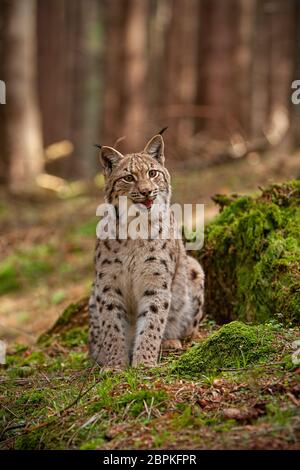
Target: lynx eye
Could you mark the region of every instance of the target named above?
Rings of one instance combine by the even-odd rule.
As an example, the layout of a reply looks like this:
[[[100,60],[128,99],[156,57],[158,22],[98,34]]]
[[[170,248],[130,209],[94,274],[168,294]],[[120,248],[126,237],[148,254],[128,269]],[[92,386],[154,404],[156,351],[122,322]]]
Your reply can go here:
[[[150,178],[154,178],[157,174],[157,171],[155,170],[150,170],[149,173],[148,172]]]
[[[126,182],[132,182],[134,181],[134,177],[130,174],[129,174],[125,176],[124,175],[123,180]]]

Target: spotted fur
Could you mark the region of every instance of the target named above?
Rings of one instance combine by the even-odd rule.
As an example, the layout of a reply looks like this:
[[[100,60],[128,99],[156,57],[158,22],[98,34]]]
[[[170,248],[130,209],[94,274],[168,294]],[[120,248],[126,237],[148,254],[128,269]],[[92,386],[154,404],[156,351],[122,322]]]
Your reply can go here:
[[[168,240],[161,239],[161,224],[156,239],[97,240],[95,255],[95,279],[89,303],[89,345],[91,356],[101,365],[111,368],[123,368],[129,365],[136,366],[141,365],[154,366],[157,362],[161,345],[180,347],[180,339],[196,335],[199,323],[203,317],[204,275],[202,268],[196,260],[186,254],[182,241],[171,236]],[[132,204],[143,203],[150,200],[165,203],[169,208],[171,193],[170,176],[164,165],[164,143],[161,135],[156,135],[148,143],[142,152],[124,156],[111,147],[102,147],[100,155],[106,181],[105,188],[106,201],[117,206],[119,196],[127,196]],[[149,207],[149,214],[154,208]],[[164,223],[160,218],[158,224]]]

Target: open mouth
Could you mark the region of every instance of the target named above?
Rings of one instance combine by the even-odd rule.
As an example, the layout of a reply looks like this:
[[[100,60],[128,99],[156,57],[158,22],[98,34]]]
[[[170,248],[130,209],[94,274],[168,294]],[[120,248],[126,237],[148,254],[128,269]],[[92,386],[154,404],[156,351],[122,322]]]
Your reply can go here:
[[[143,201],[139,203],[143,205],[148,209],[150,209],[152,207],[154,200],[152,199],[146,199]]]

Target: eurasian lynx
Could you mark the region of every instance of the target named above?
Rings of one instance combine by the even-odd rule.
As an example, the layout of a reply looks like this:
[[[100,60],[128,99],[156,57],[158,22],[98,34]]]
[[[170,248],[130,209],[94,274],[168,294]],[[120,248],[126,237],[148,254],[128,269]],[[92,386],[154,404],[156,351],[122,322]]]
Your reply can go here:
[[[161,204],[169,209],[171,192],[170,176],[164,165],[164,143],[161,135],[157,134],[147,144],[144,150],[139,153],[123,155],[111,147],[101,147],[100,158],[104,169],[106,202],[112,204],[118,209],[119,196],[127,196],[129,205],[136,205],[147,214],[147,219],[159,227],[155,238],[141,239],[97,239],[95,255],[95,279],[89,303],[89,345],[91,356],[101,365],[110,368],[124,368],[129,365],[136,366],[140,364],[153,367],[157,362],[161,346],[168,347],[180,347],[182,338],[196,335],[199,323],[203,316],[204,284],[204,273],[198,262],[186,254],[182,240],[171,235],[167,240],[161,236],[163,221],[161,216],[155,220],[155,208]],[[175,223],[174,218],[170,217],[171,224]]]

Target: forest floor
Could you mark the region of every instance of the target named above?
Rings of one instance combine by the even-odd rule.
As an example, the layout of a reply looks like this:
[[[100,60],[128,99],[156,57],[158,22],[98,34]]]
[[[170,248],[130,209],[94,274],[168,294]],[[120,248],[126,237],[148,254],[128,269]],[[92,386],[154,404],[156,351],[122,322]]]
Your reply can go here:
[[[160,367],[152,370],[130,370],[114,375],[93,368],[86,355],[86,335],[81,335],[81,329],[46,348],[36,345],[37,338],[52,325],[66,306],[89,294],[93,273],[93,254],[97,219],[95,213],[97,205],[103,201],[100,190],[104,181],[98,176],[97,183],[73,188],[61,194],[44,193],[34,197],[22,198],[2,193],[0,201],[0,339],[4,338],[8,344],[8,364],[0,370],[0,395],[3,406],[0,412],[0,445],[5,448],[194,448],[299,448],[300,434],[300,377],[299,370],[287,369],[281,364],[234,370],[204,375],[193,381],[180,378],[170,372],[170,365],[180,353],[164,353]],[[209,220],[218,212],[210,197],[217,193],[255,194],[259,186],[300,176],[300,156],[271,155],[267,154],[201,171],[172,171],[173,202],[205,204],[205,219]],[[208,319],[201,327],[201,335],[205,337],[218,327]],[[297,330],[291,333],[294,339],[299,335]],[[292,340],[284,335],[284,341],[290,344]]]
[[[235,367],[218,370],[184,378],[173,368],[183,351],[164,352],[157,367],[152,369],[128,369],[123,372],[109,372],[91,364],[88,358],[86,344],[87,328],[80,323],[86,318],[86,307],[82,307],[79,325],[61,322],[59,334],[57,326],[51,335],[35,346],[18,350],[7,357],[7,365],[0,379],[0,392],[2,407],[0,414],[0,448],[5,449],[237,449],[300,449],[300,368],[291,367],[289,357],[292,353],[291,345],[300,335],[299,328],[285,330],[280,324],[269,325],[275,340],[275,353],[263,364],[249,365],[236,362]],[[212,321],[206,321],[201,327],[201,341],[218,328]],[[185,343],[184,350],[191,344]]]

